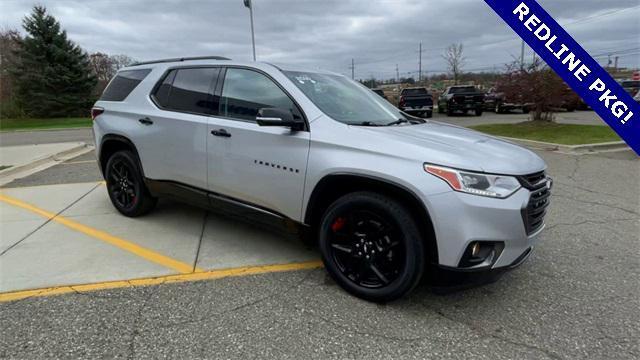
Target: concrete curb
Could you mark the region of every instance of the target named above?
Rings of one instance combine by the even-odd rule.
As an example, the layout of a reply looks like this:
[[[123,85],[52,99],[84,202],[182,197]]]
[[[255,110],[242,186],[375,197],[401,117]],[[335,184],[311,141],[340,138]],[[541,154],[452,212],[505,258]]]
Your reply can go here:
[[[52,131],[56,131],[75,130],[90,129],[93,127],[91,126],[86,126],[84,127],[80,127],[58,128],[46,128],[24,129],[4,130],[0,130],[0,133],[7,133],[26,132],[33,132]]]
[[[36,172],[40,171],[70,159],[84,154],[94,149],[94,147],[83,142],[79,142],[77,146],[57,153],[52,155],[47,155],[43,157],[27,163],[14,166],[0,171],[0,185],[3,185],[16,179],[24,177]]]
[[[580,154],[593,153],[618,151],[630,149],[624,141],[609,142],[589,144],[572,145],[568,145],[529,140],[517,138],[503,137],[499,137],[499,138],[531,148],[570,154]]]

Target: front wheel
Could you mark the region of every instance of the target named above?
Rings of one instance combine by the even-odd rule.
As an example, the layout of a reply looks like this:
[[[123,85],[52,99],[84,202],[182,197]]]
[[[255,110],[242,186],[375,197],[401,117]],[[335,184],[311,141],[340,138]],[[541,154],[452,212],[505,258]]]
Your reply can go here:
[[[370,192],[358,192],[345,195],[333,203],[323,216],[319,230],[319,245],[325,267],[334,280],[348,292],[363,299],[376,302],[386,302],[398,299],[411,291],[421,279],[425,264],[425,256],[422,239],[416,223],[411,214],[403,205],[388,197]]]
[[[145,184],[135,156],[133,152],[124,150],[114,153],[108,160],[106,165],[105,174],[107,190],[112,203],[117,210],[122,214],[129,217],[135,217],[143,215],[147,213],[153,209],[157,203],[157,199],[151,196]]]

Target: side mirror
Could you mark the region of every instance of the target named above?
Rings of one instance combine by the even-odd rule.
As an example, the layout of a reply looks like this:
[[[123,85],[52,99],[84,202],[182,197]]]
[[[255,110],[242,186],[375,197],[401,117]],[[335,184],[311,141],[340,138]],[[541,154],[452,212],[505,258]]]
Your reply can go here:
[[[304,121],[301,119],[295,119],[291,111],[283,109],[275,108],[261,108],[258,112],[256,119],[258,125],[263,126],[274,126],[289,127],[295,131],[299,131],[304,129]]]

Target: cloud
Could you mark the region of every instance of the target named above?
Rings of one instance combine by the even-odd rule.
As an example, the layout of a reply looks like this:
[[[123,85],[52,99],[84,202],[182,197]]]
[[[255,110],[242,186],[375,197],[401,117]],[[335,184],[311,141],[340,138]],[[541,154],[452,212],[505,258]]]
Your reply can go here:
[[[477,0],[306,0],[253,0],[258,60],[316,67],[350,74],[349,65],[354,58],[357,77],[394,77],[397,63],[402,76],[418,71],[418,43],[423,43],[423,72],[438,72],[447,69],[440,55],[447,45],[456,42],[464,43],[468,69],[500,69],[520,53],[520,40],[483,1]],[[172,57],[217,54],[241,60],[251,59],[251,41],[249,29],[249,14],[241,0],[136,0],[39,0],[62,24],[71,38],[89,52],[100,51],[112,54],[123,53],[140,60]],[[600,63],[606,63],[608,53],[640,47],[640,7],[637,0],[540,0],[541,4],[592,54],[598,54]],[[22,0],[2,0],[0,26],[17,28],[33,4]],[[640,67],[638,51],[620,54],[619,64],[623,66]],[[533,54],[528,50],[528,59]]]

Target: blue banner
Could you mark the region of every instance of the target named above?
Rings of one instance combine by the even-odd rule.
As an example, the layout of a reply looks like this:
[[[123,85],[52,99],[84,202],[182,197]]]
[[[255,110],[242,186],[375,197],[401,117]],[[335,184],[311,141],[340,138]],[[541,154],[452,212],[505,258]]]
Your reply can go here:
[[[640,106],[606,71],[534,0],[484,0],[556,73],[557,73],[636,153],[640,156]]]

